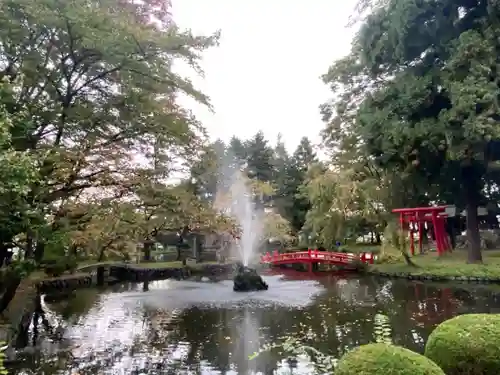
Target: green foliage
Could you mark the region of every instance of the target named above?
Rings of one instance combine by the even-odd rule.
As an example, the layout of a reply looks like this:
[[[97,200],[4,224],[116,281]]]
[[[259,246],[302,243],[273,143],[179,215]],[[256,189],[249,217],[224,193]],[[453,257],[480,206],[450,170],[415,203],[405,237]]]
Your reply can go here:
[[[247,168],[247,173],[250,178],[266,182],[272,182],[274,173],[273,162],[273,149],[268,145],[268,141],[266,140],[262,131],[260,131],[245,144]]]
[[[495,375],[500,373],[500,358],[498,354],[498,342],[500,338],[500,314],[468,314],[456,317],[441,323],[430,335],[425,348],[425,355],[437,363],[447,374],[466,375]]]
[[[208,106],[208,98],[192,86],[191,81],[172,71],[173,60],[183,60],[199,73],[200,52],[217,44],[218,35],[196,36],[175,26],[166,6],[147,0],[138,5],[133,2],[78,0],[67,3],[55,0],[11,0],[0,3],[0,57],[4,63],[0,71],[0,243],[3,250],[16,246],[24,250],[21,259],[42,259],[44,254],[58,260],[55,273],[74,268],[74,261],[66,254],[102,257],[105,251],[120,253],[134,251],[136,242],[150,237],[168,225],[183,227],[204,220],[208,227],[214,223],[216,215],[205,205],[196,204],[197,199],[183,186],[182,194],[164,183],[179,166],[188,166],[204,141],[204,128],[175,100],[181,92]],[[139,154],[143,157],[140,164],[134,157]],[[14,265],[25,270],[25,264]]]
[[[2,347],[2,350],[0,350],[0,374],[8,374],[8,372],[4,365],[4,363],[6,356],[4,352],[4,348],[6,344],[5,342],[0,342],[0,347]]]
[[[331,373],[334,371],[337,360],[332,356],[325,354],[310,346],[302,343],[300,339],[292,337],[286,337],[284,341],[280,343],[263,345],[259,351],[249,356],[249,360],[255,359],[260,353],[267,352],[278,349],[293,356],[305,356],[311,359],[318,372],[323,374],[327,373]]]
[[[444,375],[445,373],[433,362],[429,359],[421,355],[404,348],[385,343],[376,343],[361,346],[345,354],[339,361],[335,371],[336,375],[433,375]]]
[[[336,153],[335,164],[339,167],[374,164],[381,170],[380,180],[387,178],[398,183],[389,185],[389,207],[423,205],[431,201],[466,206],[473,222],[477,207],[485,199],[495,197],[491,189],[483,189],[484,185],[498,184],[500,175],[492,167],[499,156],[498,105],[496,97],[498,71],[497,37],[500,27],[497,18],[498,5],[465,1],[458,6],[452,1],[389,0],[380,2],[367,2],[375,5],[363,20],[350,54],[333,64],[323,79],[332,89],[335,99],[321,107],[327,124],[323,134],[326,145]],[[481,261],[478,232],[472,229],[470,235],[469,262]]]
[[[14,202],[20,203],[18,199],[26,196],[29,192],[29,185],[37,181],[38,173],[35,166],[35,161],[32,155],[28,152],[23,152],[15,150],[12,146],[11,130],[16,126],[23,126],[27,120],[24,112],[13,115],[9,115],[0,101],[0,179],[0,192],[1,196],[18,197]],[[10,85],[3,81],[0,85],[0,92]]]
[[[376,343],[383,343],[389,345],[393,343],[392,336],[392,330],[389,319],[387,316],[380,314],[376,314],[374,320],[374,329],[375,339]]]
[[[62,275],[67,272],[73,273],[77,266],[77,260],[73,257],[69,256],[67,257],[59,257],[51,259],[46,259],[45,261],[44,270],[47,275],[51,277],[58,277]]]
[[[393,222],[389,222],[384,231],[384,238],[382,242],[381,251],[379,259],[379,262],[387,263],[391,263],[401,261],[403,257],[402,254],[403,251],[408,252],[409,241],[408,236],[401,230],[397,222],[391,221]]]
[[[11,272],[15,275],[22,278],[25,278],[35,270],[37,266],[36,262],[32,259],[29,259],[25,260],[16,260],[11,263],[8,267],[7,270],[8,274]]]
[[[312,338],[307,335],[304,338],[300,339],[301,338],[286,336],[282,342],[267,344],[261,347],[258,352],[256,352],[249,356],[249,360],[253,360],[262,353],[274,350],[278,350],[296,357],[299,356],[305,356],[311,360],[319,374],[333,373],[337,365],[337,359],[314,348],[309,345],[305,345],[302,341]],[[374,320],[374,333],[376,342],[388,345],[392,345],[392,330],[387,316],[380,314],[376,314]]]
[[[304,184],[303,191],[310,201],[311,207],[306,216],[304,231],[315,234],[315,241],[328,248],[333,248],[337,241],[344,242],[344,238],[351,237],[355,238],[368,232],[380,233],[382,224],[385,220],[386,215],[385,208],[384,192],[380,183],[375,184],[374,180],[364,177],[355,169],[326,169],[317,166],[309,171],[308,178]]]
[[[218,207],[226,205],[227,196],[230,180],[228,175],[233,168],[238,168],[250,180],[249,185],[254,195],[254,201],[257,205],[272,209],[275,213],[267,216],[265,221],[271,221],[275,224],[265,226],[266,237],[288,237],[297,233],[304,224],[306,214],[310,207],[309,199],[300,191],[305,180],[309,168],[316,160],[316,155],[308,138],[304,137],[293,154],[289,155],[279,136],[275,148],[271,147],[261,131],[249,140],[245,142],[236,137],[232,137],[228,145],[219,140],[207,145],[191,169],[191,178],[193,182],[195,194],[201,198],[210,202]],[[274,225],[278,222],[268,216],[281,218],[277,221],[282,221],[282,225]],[[279,227],[278,236],[272,234]]]

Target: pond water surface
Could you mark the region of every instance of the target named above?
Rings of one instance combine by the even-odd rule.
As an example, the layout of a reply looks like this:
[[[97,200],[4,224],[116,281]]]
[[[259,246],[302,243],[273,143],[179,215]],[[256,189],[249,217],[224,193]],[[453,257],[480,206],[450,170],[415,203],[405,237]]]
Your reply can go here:
[[[125,284],[101,291],[92,289],[78,291],[74,298],[68,301],[45,305],[48,327],[41,328],[37,341],[38,349],[31,352],[13,371],[17,374],[99,374],[114,375],[139,374],[314,374],[313,365],[305,358],[291,359],[288,354],[278,351],[266,352],[251,360],[247,358],[264,344],[280,342],[286,337],[295,337],[309,345],[337,357],[351,348],[374,340],[374,318],[377,313],[389,317],[394,343],[421,352],[429,334],[437,324],[455,315],[472,312],[500,312],[500,289],[458,284],[426,284],[406,281],[371,278],[358,278],[347,275],[331,275],[313,276],[293,270],[263,276],[270,286],[266,292],[236,293],[232,291],[232,282],[182,281],[169,280],[150,282],[146,292],[142,284]]]

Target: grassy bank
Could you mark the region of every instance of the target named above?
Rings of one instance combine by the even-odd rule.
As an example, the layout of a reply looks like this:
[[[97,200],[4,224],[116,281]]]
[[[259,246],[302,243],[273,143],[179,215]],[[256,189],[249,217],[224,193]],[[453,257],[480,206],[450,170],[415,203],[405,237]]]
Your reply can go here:
[[[403,259],[392,263],[388,263],[376,264],[370,267],[372,271],[390,274],[407,274],[417,276],[425,276],[423,275],[446,277],[472,277],[488,279],[500,279],[500,250],[493,250],[483,251],[483,264],[467,264],[467,254],[465,250],[457,250],[452,253],[446,254],[440,257],[435,252],[422,255],[417,255],[411,258],[418,267],[412,267],[407,265]]]
[[[166,262],[143,262],[136,264],[132,264],[131,266],[139,268],[183,268],[182,261],[170,261]],[[198,268],[202,267],[206,265],[215,265],[220,263],[213,261],[205,261],[200,263],[188,263],[188,268]]]

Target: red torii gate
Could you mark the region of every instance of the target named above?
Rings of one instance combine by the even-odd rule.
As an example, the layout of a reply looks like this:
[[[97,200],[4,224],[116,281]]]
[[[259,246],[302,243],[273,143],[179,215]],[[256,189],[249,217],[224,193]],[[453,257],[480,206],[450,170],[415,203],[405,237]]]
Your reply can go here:
[[[443,254],[447,251],[451,251],[451,246],[447,237],[445,227],[445,221],[447,217],[445,211],[447,206],[436,206],[434,207],[427,207],[405,208],[393,209],[392,213],[399,213],[401,229],[405,229],[405,223],[409,223],[410,243],[410,251],[413,256],[415,252],[414,239],[412,231],[413,230],[412,226],[418,226],[419,240],[419,249],[421,254],[423,251],[423,224],[427,222],[432,224],[436,241],[436,249],[439,255]]]

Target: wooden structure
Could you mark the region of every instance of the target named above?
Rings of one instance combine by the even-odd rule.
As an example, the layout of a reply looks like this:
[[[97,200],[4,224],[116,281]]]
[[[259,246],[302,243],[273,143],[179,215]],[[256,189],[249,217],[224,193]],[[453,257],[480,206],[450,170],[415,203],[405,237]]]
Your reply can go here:
[[[289,264],[300,263],[307,264],[310,272],[314,271],[319,263],[343,266],[349,266],[358,260],[364,263],[373,264],[375,257],[370,253],[364,253],[358,254],[322,251],[309,249],[308,251],[281,253],[274,251],[272,255],[269,252],[261,256],[261,263],[275,266],[285,264]]]
[[[445,229],[445,223],[447,216],[445,212],[447,206],[435,206],[433,207],[399,208],[391,211],[400,215],[399,220],[402,231],[408,228],[410,240],[410,249],[411,255],[415,255],[414,232],[418,232],[419,242],[419,250],[421,254],[423,251],[423,245],[424,225],[432,225],[436,243],[436,249],[439,255],[441,255],[448,251],[451,251],[451,245]]]

